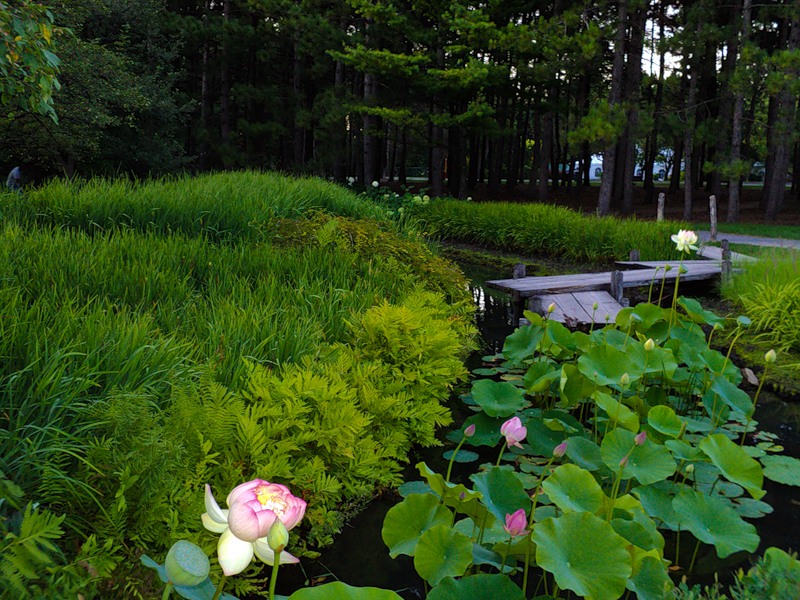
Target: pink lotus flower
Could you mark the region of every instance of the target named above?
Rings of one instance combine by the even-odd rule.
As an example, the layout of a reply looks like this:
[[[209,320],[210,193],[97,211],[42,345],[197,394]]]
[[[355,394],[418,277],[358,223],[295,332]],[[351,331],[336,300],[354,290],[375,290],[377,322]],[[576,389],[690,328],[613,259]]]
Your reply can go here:
[[[527,523],[527,517],[524,509],[520,508],[512,514],[506,514],[504,528],[507,533],[512,536],[517,536],[524,535],[528,533],[526,529]]]
[[[238,574],[248,566],[254,554],[265,563],[273,565],[276,557],[266,540],[272,524],[279,519],[289,531],[303,519],[306,508],[306,502],[292,495],[287,487],[258,479],[234,487],[226,500],[229,510],[221,509],[212,495],[210,485],[205,485],[205,502],[206,512],[201,516],[204,527],[213,532],[222,534],[218,544],[218,556],[220,564],[226,576]],[[286,552],[280,552],[280,564],[296,563],[300,560]]]
[[[465,428],[463,435],[466,437],[471,437],[475,434],[476,430],[476,426],[475,424],[471,424]]]
[[[520,442],[524,440],[527,434],[527,430],[526,427],[522,426],[521,420],[517,417],[513,417],[505,422],[501,427],[500,432],[506,438],[506,442],[509,447],[514,446],[521,448],[523,447]]]

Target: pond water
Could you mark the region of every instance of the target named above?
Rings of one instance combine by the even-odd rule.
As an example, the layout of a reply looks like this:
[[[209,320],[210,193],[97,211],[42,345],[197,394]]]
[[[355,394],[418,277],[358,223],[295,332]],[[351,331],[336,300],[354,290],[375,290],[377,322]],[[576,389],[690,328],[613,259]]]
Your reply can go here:
[[[405,599],[413,600],[425,597],[425,585],[415,572],[412,559],[404,555],[392,560],[380,536],[385,513],[402,498],[393,492],[374,500],[336,536],[334,546],[325,549],[317,560],[302,559],[300,566],[288,566],[281,569],[277,592],[286,595],[303,586],[339,580],[354,586],[373,586],[394,590]],[[472,369],[480,366],[482,356],[499,352],[506,337],[513,332],[508,296],[482,286],[486,280],[508,276],[486,268],[462,263],[462,267],[471,281],[471,289],[476,306],[476,322],[482,337],[482,347],[469,359],[468,368]],[[785,550],[794,550],[800,548],[800,488],[782,485],[765,480],[766,496],[762,499],[773,507],[774,513],[753,521],[761,537],[760,553],[769,546],[776,546]],[[762,429],[777,434],[787,456],[800,457],[800,404],[786,403],[778,397],[762,390],[755,416]],[[692,582],[712,583],[717,572],[722,583],[729,582],[733,571],[739,567],[747,569],[749,556],[741,552],[721,562],[711,546],[703,546],[697,559]],[[406,480],[420,479],[414,465],[423,460],[437,472],[445,472],[447,464],[442,457],[443,449],[420,449],[411,457],[404,476]],[[450,403],[456,428],[470,413],[456,397]],[[474,465],[461,465],[461,474],[457,463],[452,474],[454,482],[473,471]],[[665,556],[673,559],[674,553],[669,535]],[[695,545],[684,543],[684,550],[690,555]],[[690,556],[681,562],[689,564]],[[442,440],[448,431],[441,431]]]

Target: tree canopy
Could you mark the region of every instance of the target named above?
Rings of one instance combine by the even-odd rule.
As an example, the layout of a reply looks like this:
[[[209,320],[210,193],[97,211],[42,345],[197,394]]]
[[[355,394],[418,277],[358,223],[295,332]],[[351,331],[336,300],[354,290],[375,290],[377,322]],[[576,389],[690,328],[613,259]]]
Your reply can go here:
[[[20,159],[35,163],[41,174],[133,173],[140,176],[175,171],[243,168],[274,169],[369,183],[374,180],[407,182],[410,176],[425,176],[433,193],[467,197],[481,183],[493,194],[502,187],[545,200],[555,189],[589,185],[601,169],[598,212],[630,211],[634,186],[643,186],[648,199],[653,199],[658,179],[665,180],[688,214],[701,191],[729,199],[728,219],[737,219],[742,181],[762,177],[764,215],[775,219],[787,197],[797,197],[800,163],[797,102],[800,70],[800,0],[692,0],[687,2],[643,0],[494,0],[490,2],[391,0],[53,0],[50,7],[26,0],[11,7],[0,1],[5,56],[0,57],[4,138]],[[56,109],[59,125],[40,119]],[[74,35],[55,35],[67,27]]]

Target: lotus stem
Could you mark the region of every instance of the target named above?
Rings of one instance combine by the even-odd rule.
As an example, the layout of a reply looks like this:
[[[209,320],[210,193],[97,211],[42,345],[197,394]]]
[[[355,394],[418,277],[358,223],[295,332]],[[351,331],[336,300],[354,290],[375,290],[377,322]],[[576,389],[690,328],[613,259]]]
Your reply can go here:
[[[504,440],[500,453],[497,460],[496,464],[499,468],[505,449],[507,448],[507,441]]]
[[[701,543],[702,542],[698,539],[696,543],[688,571],[689,574],[691,574],[694,566],[699,549]]]
[[[672,307],[672,311],[670,317],[670,321],[669,326],[672,327],[673,323],[676,319],[677,315],[677,305],[679,284],[680,278],[682,271],[682,265],[683,257],[681,254],[681,258],[679,263],[673,295]]]
[[[163,592],[162,596],[162,600],[167,600],[169,597],[173,588],[173,583],[170,581],[168,581]]]
[[[457,454],[463,445],[467,438],[466,436],[463,436],[462,439],[454,450],[449,462],[446,474],[445,482],[449,483],[451,475],[452,468]],[[444,503],[444,496],[442,500]]]
[[[274,600],[275,596],[275,589],[277,581],[277,577],[280,563],[280,559],[281,551],[277,551],[275,554],[275,558],[272,572],[270,581],[269,592],[269,600]]]
[[[212,596],[212,600],[218,600],[218,599],[221,595],[226,582],[226,575],[223,574],[218,585],[213,597]]]

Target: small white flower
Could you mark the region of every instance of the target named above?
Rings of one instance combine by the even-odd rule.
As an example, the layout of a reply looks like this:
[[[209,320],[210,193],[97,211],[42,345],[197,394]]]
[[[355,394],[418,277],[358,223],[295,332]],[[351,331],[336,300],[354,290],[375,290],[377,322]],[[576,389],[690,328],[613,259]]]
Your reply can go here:
[[[373,181],[372,183],[372,187],[374,188],[378,188],[379,186],[379,182],[377,181]]]
[[[697,250],[696,244],[698,240],[698,238],[694,231],[688,230],[679,230],[678,234],[671,236],[671,240],[676,244],[676,247],[679,252],[684,252],[688,253],[692,250]]]
[[[347,180],[349,185],[353,185],[355,182],[355,178],[351,176],[347,178]]]

